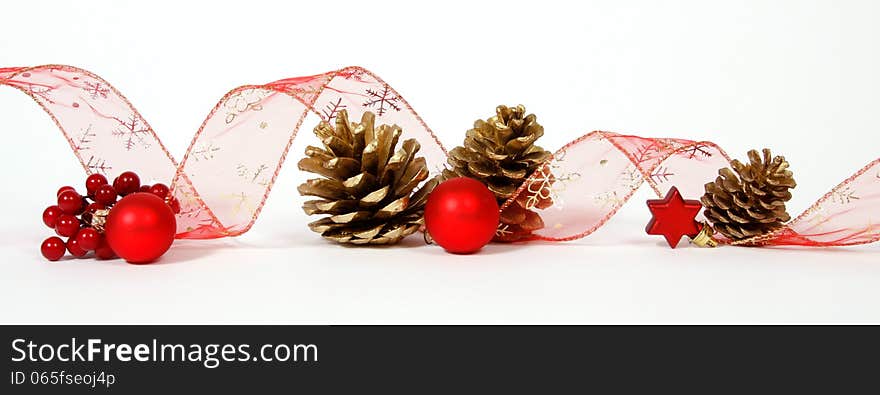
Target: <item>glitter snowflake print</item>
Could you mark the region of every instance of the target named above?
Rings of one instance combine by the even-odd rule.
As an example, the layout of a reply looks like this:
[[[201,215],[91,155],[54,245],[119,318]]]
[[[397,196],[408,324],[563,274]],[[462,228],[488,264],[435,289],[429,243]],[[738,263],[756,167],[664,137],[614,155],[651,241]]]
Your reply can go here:
[[[368,97],[367,101],[363,103],[363,107],[371,108],[376,110],[376,114],[380,116],[385,114],[390,108],[396,111],[400,111],[401,109],[398,103],[401,99],[400,97],[392,93],[387,85],[383,87],[382,92],[370,89],[366,89],[366,93]]]

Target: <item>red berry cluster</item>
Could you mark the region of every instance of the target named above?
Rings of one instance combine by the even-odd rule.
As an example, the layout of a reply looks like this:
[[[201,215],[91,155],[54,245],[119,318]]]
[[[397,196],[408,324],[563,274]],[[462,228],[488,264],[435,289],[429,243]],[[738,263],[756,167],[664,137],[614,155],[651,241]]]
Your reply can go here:
[[[115,259],[116,254],[107,243],[101,229],[94,227],[92,219],[98,211],[110,209],[116,202],[118,197],[123,197],[134,192],[149,192],[167,201],[175,213],[179,213],[179,203],[176,198],[169,196],[169,188],[165,184],[141,185],[139,176],[133,172],[127,171],[116,177],[111,185],[103,174],[93,174],[87,177],[85,184],[87,195],[81,195],[71,186],[61,187],[57,193],[57,205],[50,206],[45,209],[42,216],[44,224],[53,229],[60,237],[55,236],[45,239],[41,246],[42,255],[50,261],[57,261],[65,255],[65,251],[78,258],[83,257],[93,250],[97,259]],[[66,242],[61,237],[67,237]]]

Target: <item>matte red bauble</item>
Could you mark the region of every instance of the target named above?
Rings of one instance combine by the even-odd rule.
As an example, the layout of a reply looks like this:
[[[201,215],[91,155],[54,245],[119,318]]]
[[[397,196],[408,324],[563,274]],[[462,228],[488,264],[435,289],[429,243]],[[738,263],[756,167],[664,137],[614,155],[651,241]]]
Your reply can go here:
[[[427,230],[433,240],[447,251],[453,253],[465,254],[476,252],[492,239],[498,226],[500,218],[499,208],[494,195],[485,185],[478,181],[470,178],[461,177],[447,180],[436,187],[429,196],[426,205],[424,218]]]
[[[174,239],[176,231],[176,223],[175,216],[170,207],[160,198],[150,193],[137,192],[129,194],[117,202],[107,217],[105,227],[106,240],[110,248],[118,255],[130,263],[149,263],[157,259],[169,249]]]

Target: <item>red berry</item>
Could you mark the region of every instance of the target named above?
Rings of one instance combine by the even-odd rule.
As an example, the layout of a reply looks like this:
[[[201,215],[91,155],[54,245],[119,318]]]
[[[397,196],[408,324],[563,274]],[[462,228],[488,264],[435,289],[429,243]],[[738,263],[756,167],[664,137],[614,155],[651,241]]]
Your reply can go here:
[[[80,246],[76,237],[72,237],[68,239],[66,245],[67,251],[71,253],[75,257],[80,258],[86,255],[87,251],[86,251]]]
[[[95,213],[96,211],[106,209],[106,207],[104,204],[96,202],[92,202],[94,203],[91,203],[86,207],[85,212],[90,213]]]
[[[150,192],[151,186],[149,185],[141,185],[139,189],[139,192]]]
[[[74,188],[71,186],[64,186],[60,188],[59,188],[56,194],[56,196],[60,196],[63,192],[70,190],[75,192],[75,188]]]
[[[74,215],[68,214],[61,214],[57,220],[55,230],[58,235],[64,237],[70,237],[75,235],[80,228],[80,224],[78,219]]]
[[[158,184],[154,184],[150,189],[149,192],[159,197],[164,200],[168,194],[169,190],[168,186],[165,185],[161,183],[156,183]]]
[[[61,193],[58,197],[58,207],[64,212],[68,214],[72,214],[76,215],[82,212],[83,206],[82,196],[79,195],[76,191],[70,190],[66,190]]]
[[[93,228],[89,227],[80,230],[75,237],[79,247],[86,251],[91,251],[98,247],[98,242],[101,237],[100,233]]]
[[[117,193],[114,187],[108,184],[106,184],[99,187],[95,192],[94,196],[95,202],[106,206],[111,205],[116,202],[117,197]]]
[[[86,188],[88,196],[94,196],[95,191],[101,186],[108,184],[108,182],[105,176],[100,174],[90,174],[86,180]]]
[[[128,171],[120,174],[113,182],[113,186],[117,193],[122,196],[139,191],[140,185],[140,180],[138,176],[134,172]]]
[[[53,236],[48,238],[42,242],[41,247],[41,252],[44,257],[50,261],[56,261],[63,257],[66,249],[65,243],[61,238]]]
[[[116,257],[116,253],[112,249],[107,242],[105,237],[101,236],[98,241],[98,245],[95,249],[95,255],[97,259],[112,259]]]
[[[181,209],[179,200],[175,197],[172,197],[167,203],[171,208],[173,213],[175,214],[179,214]]]
[[[56,205],[54,205],[46,208],[43,213],[43,222],[49,227],[53,229],[56,225],[58,217],[64,212]]]

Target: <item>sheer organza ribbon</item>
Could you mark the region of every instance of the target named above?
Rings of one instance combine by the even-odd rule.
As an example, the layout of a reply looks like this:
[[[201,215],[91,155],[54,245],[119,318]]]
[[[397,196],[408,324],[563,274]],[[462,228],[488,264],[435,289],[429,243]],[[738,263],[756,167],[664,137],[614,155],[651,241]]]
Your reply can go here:
[[[405,133],[421,142],[421,152],[435,173],[444,167],[446,151],[435,135],[401,95],[373,73],[356,66],[316,75],[284,79],[266,84],[242,86],[229,91],[209,113],[179,164],[169,153],[148,123],[123,95],[96,74],[74,67],[59,65],[45,66],[0,68],[0,83],[16,88],[33,98],[55,121],[87,173],[102,173],[112,178],[121,171],[134,170],[147,180],[171,181],[174,196],[182,203],[178,219],[178,238],[200,239],[234,236],[247,232],[257,219],[300,127],[310,112],[329,122],[343,108],[356,120],[364,110],[376,113],[379,122],[400,125]],[[534,239],[557,241],[571,240],[587,236],[608,221],[644,182],[661,197],[674,184],[686,197],[697,198],[703,194],[703,185],[716,177],[718,169],[729,165],[729,157],[712,142],[665,138],[646,138],[599,131],[589,133],[562,147],[544,167],[534,173],[501,209],[505,211],[516,198],[541,216],[545,226],[534,232]],[[785,227],[755,241],[768,245],[837,246],[868,243],[880,240],[880,158],[846,179]]]

